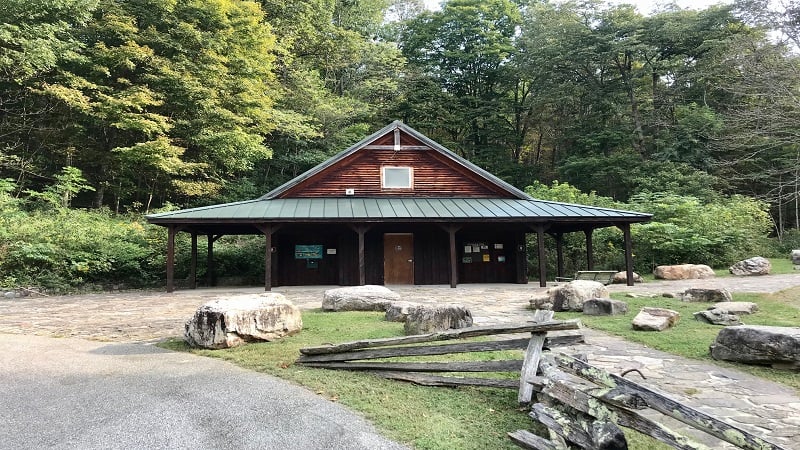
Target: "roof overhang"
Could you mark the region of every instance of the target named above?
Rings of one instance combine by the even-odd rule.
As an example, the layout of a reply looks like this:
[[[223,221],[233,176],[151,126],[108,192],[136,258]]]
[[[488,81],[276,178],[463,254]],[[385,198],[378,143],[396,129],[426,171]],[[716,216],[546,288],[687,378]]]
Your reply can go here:
[[[558,232],[567,232],[649,221],[652,215],[635,212],[530,199],[464,198],[315,198],[261,199],[148,215],[147,219],[150,223],[163,226],[181,226],[186,229],[234,232],[238,234],[258,233],[258,227],[267,224],[352,224],[357,223],[374,224],[431,223],[438,224],[451,223],[474,224],[514,224],[536,226],[545,225]]]

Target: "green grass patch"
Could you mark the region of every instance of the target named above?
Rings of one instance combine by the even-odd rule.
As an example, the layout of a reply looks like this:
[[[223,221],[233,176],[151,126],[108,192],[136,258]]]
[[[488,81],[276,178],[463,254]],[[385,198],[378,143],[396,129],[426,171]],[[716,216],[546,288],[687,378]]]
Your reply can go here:
[[[799,271],[794,270],[792,262],[787,258],[769,258],[772,268],[770,273],[774,275],[781,274],[797,274]]]
[[[693,318],[693,313],[709,307],[704,303],[692,303],[663,297],[651,298],[628,298],[621,294],[613,294],[612,297],[628,302],[628,314],[613,316],[585,316],[580,313],[556,313],[556,319],[567,319],[578,318],[588,327],[599,330],[666,352],[694,359],[703,360],[725,367],[731,367],[754,375],[785,384],[800,391],[800,373],[777,370],[767,367],[730,363],[714,360],[710,357],[709,348],[722,327],[699,322]],[[747,301],[757,303],[760,309],[756,314],[742,316],[742,321],[750,325],[795,326],[800,322],[800,288],[770,295],[756,294],[733,294],[734,301]],[[673,328],[660,332],[645,332],[632,330],[631,321],[643,306],[661,307],[677,311],[681,314],[680,322]]]
[[[304,330],[300,333],[277,342],[252,344],[232,349],[218,350],[190,350],[183,341],[173,340],[161,345],[166,348],[225,359],[245,368],[267,373],[301,385],[332,401],[336,401],[363,414],[387,437],[420,449],[517,449],[506,436],[507,432],[522,429],[533,430],[534,424],[525,411],[518,408],[516,390],[480,388],[443,388],[418,386],[402,382],[387,380],[363,373],[309,368],[293,364],[303,347],[362,339],[403,336],[403,324],[383,321],[383,313],[355,312],[324,313],[317,311],[303,312]],[[475,354],[443,355],[429,360],[460,360],[521,359],[522,352],[504,351]],[[403,358],[418,360],[427,358]]]
[[[183,341],[176,340],[163,343],[162,347],[227,360],[248,369],[270,374],[306,387],[329,400],[338,402],[364,415],[387,437],[419,449],[517,449],[506,436],[507,432],[522,429],[534,430],[536,426],[525,410],[518,408],[515,390],[480,388],[446,388],[424,387],[402,382],[387,380],[363,373],[308,368],[294,364],[302,347],[364,339],[384,338],[403,335],[403,324],[383,321],[383,313],[355,312],[324,313],[320,311],[303,312],[304,328],[301,333],[276,342],[253,344],[226,350],[190,350]],[[585,325],[667,352],[741,370],[800,390],[800,374],[763,367],[719,362],[710,359],[708,348],[721,328],[695,321],[691,315],[708,305],[665,298],[623,298],[629,304],[629,313],[622,316],[598,317],[572,313],[557,313],[557,319],[580,318]],[[760,312],[743,318],[746,323],[795,327],[800,321],[800,289],[770,295],[754,295],[736,294],[733,300],[759,303]],[[629,322],[642,306],[656,306],[680,311],[682,319],[675,328],[663,332],[635,332]],[[520,351],[504,351],[395,359],[417,361],[518,359],[522,356]],[[647,436],[625,429],[630,450],[658,450],[671,448]],[[512,374],[495,374],[490,376],[508,377]],[[614,294],[622,300],[623,294]]]

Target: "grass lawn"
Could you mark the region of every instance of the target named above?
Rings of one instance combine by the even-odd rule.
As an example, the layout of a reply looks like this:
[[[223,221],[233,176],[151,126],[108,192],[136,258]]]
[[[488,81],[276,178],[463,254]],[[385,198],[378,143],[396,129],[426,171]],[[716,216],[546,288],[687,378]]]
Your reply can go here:
[[[766,367],[736,364],[713,360],[709,353],[709,345],[713,342],[721,327],[707,324],[694,319],[692,313],[705,309],[708,305],[704,303],[683,302],[678,299],[662,298],[628,298],[621,294],[615,294],[611,296],[628,303],[628,313],[624,315],[603,317],[599,316],[585,316],[580,313],[556,313],[556,319],[580,318],[585,326],[604,331],[647,346],[670,353],[694,359],[703,360],[725,367],[732,367],[745,372],[790,386],[800,392],[800,373],[787,371],[776,370]],[[750,325],[800,326],[800,287],[769,295],[757,294],[733,294],[733,300],[754,302],[760,306],[757,314],[741,316],[743,322]],[[642,306],[653,306],[675,310],[681,314],[681,319],[675,327],[661,332],[648,332],[634,331],[631,327],[631,321]]]
[[[383,321],[383,313],[355,312],[324,313],[320,311],[307,311],[303,313],[304,329],[297,335],[272,343],[251,344],[238,348],[222,350],[191,350],[182,341],[176,340],[160,344],[167,348],[224,359],[248,369],[264,372],[301,385],[332,401],[339,402],[363,414],[387,437],[419,449],[517,449],[506,436],[507,432],[522,429],[533,430],[534,424],[525,410],[518,408],[515,390],[480,388],[442,388],[417,386],[407,383],[382,379],[369,374],[309,368],[293,365],[302,347],[362,339],[403,336],[403,324]],[[800,374],[773,370],[769,368],[711,361],[707,349],[721,328],[693,320],[692,313],[703,309],[707,305],[664,298],[624,298],[614,295],[628,302],[630,312],[625,316],[603,317],[584,316],[578,313],[557,313],[556,319],[580,318],[586,326],[607,332],[667,352],[738,369],[764,378],[783,383],[800,391]],[[759,303],[760,312],[742,319],[749,324],[796,326],[800,323],[800,288],[771,295],[734,295],[734,300]],[[630,325],[632,317],[643,306],[660,306],[681,312],[681,320],[675,328],[664,332],[634,332]],[[625,428],[630,450],[658,450],[671,448]],[[450,356],[451,359],[521,359],[521,352],[505,352]],[[443,360],[448,356],[437,356],[428,359]]]
[[[506,436],[507,432],[522,429],[532,430],[533,422],[517,403],[516,390],[479,388],[442,388],[418,386],[403,382],[387,380],[363,373],[308,368],[293,365],[302,347],[362,339],[403,336],[403,324],[383,321],[383,313],[357,312],[324,313],[319,311],[305,311],[303,315],[304,327],[301,333],[278,342],[253,344],[227,350],[189,350],[183,341],[174,340],[161,345],[174,350],[190,351],[196,354],[224,359],[246,368],[271,374],[304,386],[324,397],[341,403],[361,413],[378,427],[385,436],[420,449],[489,449],[516,448]],[[481,355],[481,359],[522,359],[522,352],[505,352]]]

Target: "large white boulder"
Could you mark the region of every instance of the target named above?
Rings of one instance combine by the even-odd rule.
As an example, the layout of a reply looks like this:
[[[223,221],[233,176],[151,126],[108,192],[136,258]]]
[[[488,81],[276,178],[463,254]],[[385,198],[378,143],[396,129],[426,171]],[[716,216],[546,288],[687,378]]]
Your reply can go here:
[[[462,305],[446,304],[440,304],[436,305],[420,305],[411,309],[406,317],[404,329],[406,335],[424,334],[451,329],[456,329],[470,327],[473,325],[473,320],[472,315],[469,309]]]
[[[682,264],[680,265],[669,265],[657,266],[654,270],[654,274],[656,279],[672,280],[695,279],[703,279],[715,277],[715,274],[709,266],[700,264]]]
[[[185,338],[189,346],[216,349],[234,347],[246,342],[261,341],[272,341],[299,332],[302,328],[302,317],[298,308],[279,293],[261,293],[263,294],[241,295],[213,300],[200,306],[193,316],[185,325]]]
[[[725,289],[699,288],[689,288],[681,294],[681,300],[685,302],[711,302],[715,303],[724,302],[732,302],[732,296],[730,292]]]
[[[400,295],[383,286],[375,285],[364,285],[331,289],[325,291],[322,304],[322,309],[326,311],[385,311],[392,302],[400,299]]]
[[[590,299],[605,298],[609,298],[609,292],[605,285],[597,281],[581,280],[575,280],[563,285],[552,288],[548,291],[551,297],[554,311],[575,311],[582,312],[584,302]]]
[[[677,311],[667,309],[651,307],[643,307],[632,321],[632,326],[635,330],[646,331],[661,331],[672,327],[678,323],[680,315]]]
[[[734,264],[729,268],[729,272],[734,275],[741,276],[768,275],[772,268],[769,260],[765,258],[757,256],[752,258],[746,259],[738,262]]]

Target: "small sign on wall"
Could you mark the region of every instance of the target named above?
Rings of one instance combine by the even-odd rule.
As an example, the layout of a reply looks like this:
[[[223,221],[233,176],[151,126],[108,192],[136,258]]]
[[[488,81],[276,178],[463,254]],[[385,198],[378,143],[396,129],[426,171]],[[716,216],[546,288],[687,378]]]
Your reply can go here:
[[[323,245],[295,245],[295,259],[322,259],[323,249]]]
[[[333,248],[330,248],[326,249],[326,254],[331,255],[336,255],[337,253],[337,249]]]

